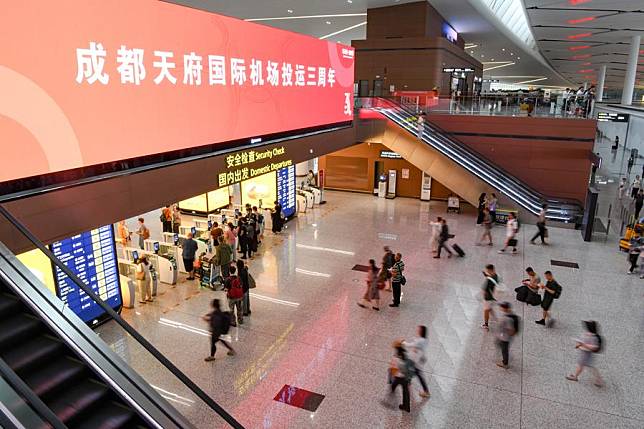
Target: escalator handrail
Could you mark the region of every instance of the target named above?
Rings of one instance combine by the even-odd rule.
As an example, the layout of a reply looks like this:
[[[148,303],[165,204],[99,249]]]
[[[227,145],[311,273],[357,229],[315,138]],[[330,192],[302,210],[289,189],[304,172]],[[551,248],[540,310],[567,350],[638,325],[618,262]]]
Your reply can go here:
[[[231,426],[236,429],[245,429],[242,425],[216,402],[177,367],[158,350],[106,303],[89,287],[84,283],[64,264],[36,237],[5,208],[4,205],[0,204],[0,214],[4,217],[26,237],[34,245],[50,259],[54,265],[60,269],[67,276],[125,330],[129,334],[188,388]]]
[[[31,407],[55,429],[66,429],[67,427],[58,417],[36,394],[11,368],[1,357],[0,359],[0,372],[5,380],[28,402]]]
[[[438,137],[456,145],[460,149],[472,155],[475,160],[482,161],[488,167],[495,170],[500,174],[507,176],[509,180],[527,190],[537,197],[545,201],[559,202],[565,204],[575,205],[579,206],[581,204],[577,201],[572,199],[552,198],[546,196],[515,177],[504,173],[495,163],[469,147],[455,139],[447,138],[448,133],[439,126],[429,121],[425,121],[424,127],[436,132]],[[418,114],[402,104],[390,99],[382,97],[382,99],[388,102],[398,108],[406,112],[411,116],[415,116]]]

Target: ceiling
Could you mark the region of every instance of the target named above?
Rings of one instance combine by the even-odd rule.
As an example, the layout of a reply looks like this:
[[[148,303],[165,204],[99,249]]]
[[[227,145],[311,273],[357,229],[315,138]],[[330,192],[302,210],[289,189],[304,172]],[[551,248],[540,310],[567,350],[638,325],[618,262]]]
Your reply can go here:
[[[556,70],[570,81],[580,85],[585,81],[596,82],[601,66],[606,64],[607,68],[605,85],[610,88],[621,88],[623,85],[631,37],[637,34],[644,36],[644,0],[524,0],[525,5],[535,38],[542,54],[552,66]],[[640,46],[639,70],[636,85],[644,86],[644,46]]]
[[[567,35],[576,34],[588,23],[576,25],[572,28],[556,28],[557,25],[569,26],[565,20],[588,16],[590,12],[579,9],[591,7],[606,8],[606,4],[619,5],[619,9],[632,10],[639,6],[643,9],[644,0],[593,0],[575,7],[569,6],[569,1],[584,1],[580,0],[523,0],[527,7],[567,7],[574,10],[556,11],[530,9],[528,14],[538,45],[547,61],[540,61],[514,41],[507,37],[485,18],[470,4],[480,0],[428,0],[466,41],[466,46],[477,45],[467,49],[468,53],[484,63],[484,76],[500,80],[505,83],[537,82],[538,86],[569,86],[596,72],[603,62],[609,65],[608,84],[622,85],[626,58],[622,53],[627,52],[628,45],[612,44],[628,42],[632,33],[627,31],[609,32],[595,35],[587,39],[600,42],[583,52],[594,54],[590,59],[580,62],[569,60],[576,52],[567,51],[569,47],[577,44],[567,41]],[[170,0],[171,2],[257,22],[262,24],[347,44],[366,37],[366,12],[368,8],[380,7],[413,2],[418,0]],[[591,24],[619,28],[644,28],[644,14],[621,14],[610,18],[598,18]],[[586,74],[579,74],[578,70],[591,70]],[[560,73],[554,72],[549,64]],[[557,43],[549,40],[562,40]]]

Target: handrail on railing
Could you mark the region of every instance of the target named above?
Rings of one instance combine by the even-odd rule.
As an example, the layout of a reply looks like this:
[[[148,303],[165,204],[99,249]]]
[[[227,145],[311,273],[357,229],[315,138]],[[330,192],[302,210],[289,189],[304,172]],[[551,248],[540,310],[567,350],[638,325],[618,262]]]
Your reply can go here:
[[[41,242],[0,203],[0,214],[10,222],[15,227],[34,245],[42,252],[66,275],[110,316],[129,334],[138,342],[177,378],[206,404],[229,424],[234,428],[239,429],[245,429],[241,424],[218,404],[207,394],[138,332],[115,311],[107,304],[89,287],[83,282],[64,264]]]
[[[55,429],[66,429],[67,427],[33,391],[11,368],[1,357],[0,359],[0,372],[5,380],[15,389],[17,393],[25,399],[35,411],[51,425]]]

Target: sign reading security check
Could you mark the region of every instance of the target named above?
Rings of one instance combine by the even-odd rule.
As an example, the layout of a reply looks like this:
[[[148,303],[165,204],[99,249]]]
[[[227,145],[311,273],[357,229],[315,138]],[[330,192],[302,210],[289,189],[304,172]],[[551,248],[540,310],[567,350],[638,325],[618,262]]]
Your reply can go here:
[[[218,173],[218,186],[221,187],[233,184],[293,165],[292,159],[282,159],[286,157],[286,150],[283,146],[271,149],[261,150],[248,150],[226,156],[226,171]]]

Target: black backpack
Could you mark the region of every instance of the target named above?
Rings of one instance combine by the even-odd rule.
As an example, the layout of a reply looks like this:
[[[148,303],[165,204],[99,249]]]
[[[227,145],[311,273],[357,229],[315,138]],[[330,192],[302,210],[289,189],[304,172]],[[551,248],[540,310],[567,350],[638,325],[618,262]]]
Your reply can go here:
[[[510,313],[512,314],[508,314],[508,318],[509,317],[513,320],[513,324],[514,332],[511,336],[514,336],[518,334],[520,327],[520,323],[519,316],[515,315],[517,314]]]
[[[561,296],[562,288],[559,284],[556,284],[556,286],[554,290],[553,298],[556,299],[557,299]]]

